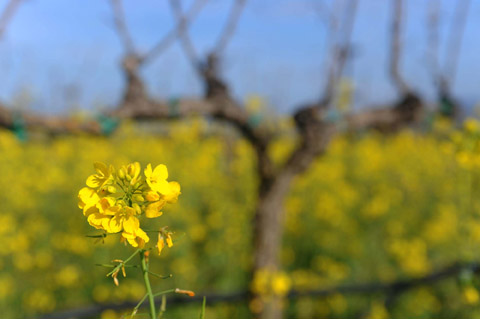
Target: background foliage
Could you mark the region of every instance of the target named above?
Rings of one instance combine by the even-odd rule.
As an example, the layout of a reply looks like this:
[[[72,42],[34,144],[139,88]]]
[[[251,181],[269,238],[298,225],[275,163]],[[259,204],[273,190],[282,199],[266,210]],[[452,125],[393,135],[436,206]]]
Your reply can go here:
[[[198,292],[228,292],[247,289],[250,262],[251,229],[256,187],[252,152],[247,143],[225,128],[200,119],[163,125],[160,136],[148,125],[125,124],[110,138],[74,136],[51,139],[35,135],[23,143],[12,132],[0,131],[0,306],[3,318],[17,318],[95,303],[140,299],[144,293],[142,283],[131,270],[116,288],[106,270],[94,264],[128,256],[132,249],[120,244],[115,236],[107,237],[104,243],[84,236],[96,232],[87,223],[78,208],[76,194],[92,171],[92,163],[96,160],[119,165],[134,161],[168,165],[171,180],[178,180],[183,189],[178,205],[172,205],[158,221],[149,220],[152,229],[165,224],[175,233],[175,246],[152,260],[152,271],[162,274],[174,274],[171,279],[154,281],[154,286],[187,288]],[[429,133],[416,133],[407,130],[388,136],[370,133],[355,137],[343,135],[334,140],[325,155],[317,160],[307,173],[297,179],[286,202],[286,230],[281,258],[285,273],[284,286],[299,290],[318,289],[345,283],[384,282],[423,275],[453,262],[477,260],[480,237],[479,200],[478,196],[480,157],[477,148],[478,124],[470,119],[462,130],[438,120]],[[383,295],[352,297],[338,294],[327,298],[303,297],[286,304],[288,317],[307,318],[328,316],[345,317],[367,312],[371,318],[429,318],[450,317],[475,318],[479,317],[477,279],[465,273],[461,278],[447,280],[430,287],[419,288],[400,296],[388,314]],[[247,311],[245,306],[221,304],[207,309],[208,318],[241,318]],[[295,141],[287,134],[279,138],[270,150],[279,163]],[[170,318],[198,316],[198,306],[169,309]],[[101,318],[117,318],[118,314],[106,310]]]

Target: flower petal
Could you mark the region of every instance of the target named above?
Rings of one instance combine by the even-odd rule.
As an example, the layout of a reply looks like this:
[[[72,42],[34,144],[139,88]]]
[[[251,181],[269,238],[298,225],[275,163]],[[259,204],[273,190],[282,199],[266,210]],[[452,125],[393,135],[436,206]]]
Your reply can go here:
[[[98,174],[103,176],[107,176],[109,175],[109,171],[106,164],[105,164],[101,162],[94,162],[94,167]]]
[[[136,217],[132,216],[128,216],[123,218],[123,228],[125,231],[126,232],[134,234],[139,228],[139,221]]]
[[[163,195],[169,194],[171,191],[171,189],[169,184],[166,180],[162,180],[155,183],[151,186],[152,189],[158,192]]]
[[[87,186],[92,188],[96,188],[101,186],[103,182],[102,180],[98,178],[98,175],[94,174],[96,175],[91,175],[87,178],[86,183]]]
[[[156,166],[153,172],[153,178],[157,179],[158,180],[166,180],[168,177],[168,172],[167,168],[164,164],[160,164]]]
[[[106,228],[105,229],[107,232],[112,233],[116,233],[122,230],[122,227],[123,217],[119,216],[114,216],[114,217],[110,219]]]

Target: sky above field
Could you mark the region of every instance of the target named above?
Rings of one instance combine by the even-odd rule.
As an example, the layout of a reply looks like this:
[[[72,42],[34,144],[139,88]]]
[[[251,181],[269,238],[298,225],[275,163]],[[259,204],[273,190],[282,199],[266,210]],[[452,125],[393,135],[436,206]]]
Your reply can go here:
[[[119,63],[124,52],[113,26],[111,9],[107,0],[28,0],[20,7],[0,44],[0,99],[11,104],[32,104],[34,109],[49,112],[63,111],[75,105],[91,110],[114,105],[119,101],[124,83]],[[234,37],[227,49],[223,63],[223,73],[236,96],[241,99],[251,94],[263,95],[278,112],[288,112],[306,102],[314,101],[321,95],[326,71],[326,23],[313,8],[312,4],[321,0],[249,0]],[[396,96],[396,90],[391,84],[387,71],[389,19],[391,14],[390,0],[360,0],[353,36],[354,58],[347,65],[345,75],[354,80],[356,87],[355,104],[358,108],[390,103]],[[401,71],[410,85],[414,87],[427,99],[433,100],[433,81],[428,62],[427,32],[425,27],[429,0],[407,0],[407,23],[404,38],[404,53]],[[163,98],[200,95],[203,88],[179,45],[176,43],[142,71],[152,96]],[[173,18],[166,0],[124,0],[128,25],[139,51],[147,51],[173,27]],[[480,73],[480,44],[478,37],[480,26],[480,2],[471,1],[454,90],[455,95],[466,105],[470,107],[479,101],[478,77]],[[228,0],[210,0],[190,29],[190,34],[199,52],[208,52],[217,38],[232,2]],[[446,41],[454,10],[454,0],[444,0],[440,16],[441,30],[440,63],[444,63]],[[6,0],[0,0],[0,9],[5,6]],[[185,1],[185,8],[192,1]]]

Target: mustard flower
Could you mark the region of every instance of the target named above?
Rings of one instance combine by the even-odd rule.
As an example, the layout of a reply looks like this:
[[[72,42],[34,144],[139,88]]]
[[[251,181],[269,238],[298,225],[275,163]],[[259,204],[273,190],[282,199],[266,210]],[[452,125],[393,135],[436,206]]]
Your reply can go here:
[[[141,229],[139,217],[144,214],[148,218],[156,218],[163,214],[162,210],[166,204],[175,203],[180,195],[180,185],[176,182],[167,182],[168,172],[166,166],[161,164],[153,169],[150,163],[144,171],[144,177],[141,176],[141,165],[137,162],[125,165],[116,170],[112,165],[108,166],[103,163],[95,162],[94,167],[97,173],[88,177],[86,182],[87,186],[80,190],[78,196],[78,205],[91,226],[109,233],[121,233],[121,240],[133,246],[142,248],[149,240],[148,235]],[[169,247],[172,243],[170,233],[162,232]]]
[[[152,171],[152,167],[149,163],[144,171],[147,183],[152,190],[164,195],[169,193],[171,190],[169,183],[167,181],[168,175],[168,171],[166,166],[161,164],[156,167]]]
[[[97,174],[90,175],[87,179],[86,182],[87,186],[93,188],[98,188],[103,186],[112,178],[112,174],[114,169],[112,165],[111,164],[108,168],[104,163],[96,162],[95,161],[94,166],[94,167],[97,172]]]

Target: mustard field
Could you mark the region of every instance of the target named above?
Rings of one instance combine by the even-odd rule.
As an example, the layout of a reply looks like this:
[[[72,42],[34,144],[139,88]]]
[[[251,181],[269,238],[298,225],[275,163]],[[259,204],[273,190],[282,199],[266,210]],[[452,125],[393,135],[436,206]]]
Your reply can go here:
[[[226,128],[200,119],[161,125],[160,130],[150,125],[123,124],[111,137],[68,136],[51,138],[33,135],[23,141],[9,131],[0,131],[0,307],[3,318],[24,318],[97,304],[137,301],[146,294],[140,275],[128,270],[126,278],[120,275],[118,288],[100,264],[131,255],[133,248],[120,243],[118,236],[91,238],[100,233],[90,226],[78,206],[78,192],[92,173],[94,162],[110,163],[118,167],[137,160],[144,168],[149,162],[168,166],[169,178],[181,184],[181,193],[176,204],[165,207],[163,216],[150,220],[142,228],[146,231],[168,225],[175,246],[163,250],[160,256],[152,254],[151,271],[172,278],[151,280],[156,287],[179,287],[193,290],[199,295],[206,293],[228,293],[250,289],[267,294],[270,289],[285,296],[291,291],[319,290],[342,285],[387,282],[423,276],[458,262],[478,262],[480,249],[480,124],[469,119],[458,129],[441,120],[424,132],[406,130],[388,136],[368,131],[358,136],[340,135],[332,141],[326,154],[318,158],[313,166],[296,180],[284,205],[286,209],[285,230],[281,258],[283,270],[270,281],[258,274],[251,283],[252,225],[257,193],[254,154],[248,143]],[[349,318],[361,315],[365,318],[480,318],[480,282],[473,272],[465,271],[459,275],[409,290],[396,296],[393,305],[387,307],[385,294],[335,294],[324,297],[306,296],[285,301],[285,312],[288,318]],[[246,303],[217,303],[206,308],[207,318],[246,318],[249,312]],[[294,133],[279,136],[270,151],[277,163],[281,163],[295,144]],[[168,307],[167,297],[167,318],[198,318],[200,303]],[[106,310],[94,318],[111,319],[120,317],[124,311]]]

